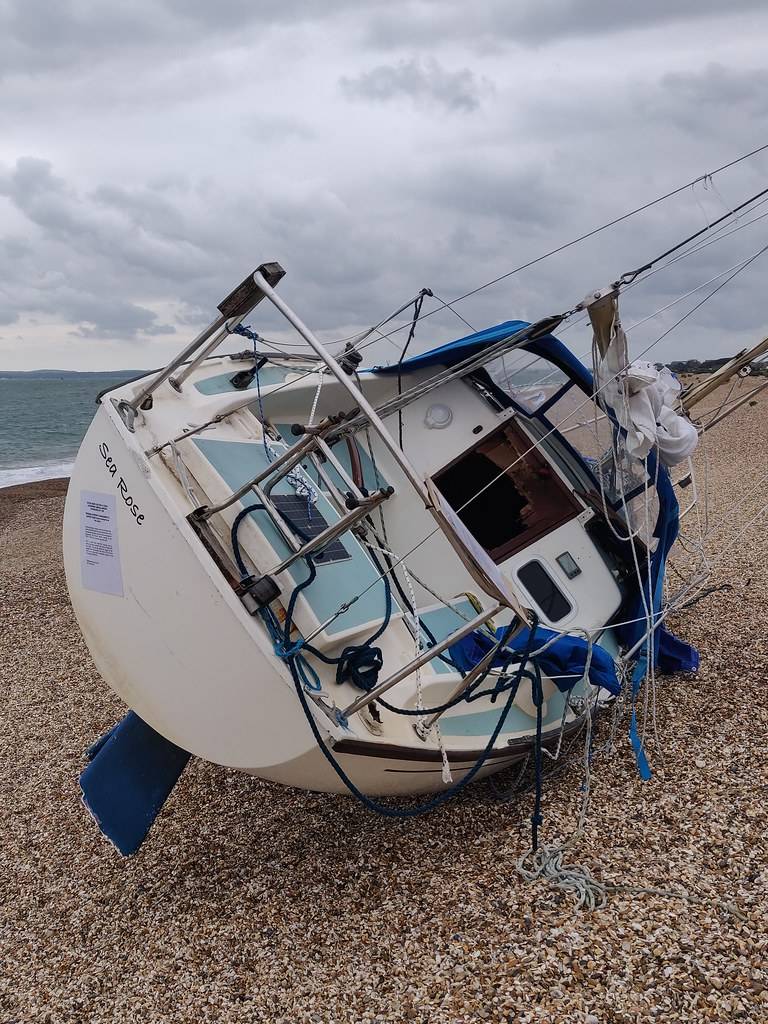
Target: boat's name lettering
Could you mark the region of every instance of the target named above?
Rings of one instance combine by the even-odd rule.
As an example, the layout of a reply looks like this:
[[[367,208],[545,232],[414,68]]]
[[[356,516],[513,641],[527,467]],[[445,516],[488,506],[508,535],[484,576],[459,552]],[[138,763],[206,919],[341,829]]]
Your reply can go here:
[[[128,485],[125,479],[119,474],[117,465],[115,461],[109,453],[109,448],[106,442],[101,442],[98,449],[107,470],[111,477],[117,477],[117,490],[122,499],[136,521],[140,526],[143,522],[146,516],[140,510],[140,508],[128,491]]]

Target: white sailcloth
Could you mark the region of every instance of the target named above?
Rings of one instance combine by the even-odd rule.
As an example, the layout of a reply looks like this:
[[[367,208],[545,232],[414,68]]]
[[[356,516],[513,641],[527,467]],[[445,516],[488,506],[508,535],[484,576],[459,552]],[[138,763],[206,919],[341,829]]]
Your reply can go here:
[[[698,445],[698,432],[689,419],[681,413],[680,394],[682,385],[667,367],[658,368],[648,361],[629,361],[627,337],[620,321],[616,293],[594,293],[584,303],[590,314],[595,332],[596,349],[603,355],[595,361],[596,383],[600,404],[611,409],[620,425],[626,432],[626,451],[638,459],[645,458],[653,446],[657,446],[661,460],[669,467],[688,458]]]

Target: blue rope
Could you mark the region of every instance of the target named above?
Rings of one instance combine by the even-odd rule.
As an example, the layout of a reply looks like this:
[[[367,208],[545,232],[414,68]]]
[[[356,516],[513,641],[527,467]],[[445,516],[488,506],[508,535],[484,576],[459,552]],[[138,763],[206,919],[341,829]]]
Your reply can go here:
[[[276,654],[284,660],[295,659],[304,685],[315,693],[322,689],[322,684],[316,671],[299,655],[304,641],[290,642],[290,624],[282,633],[278,620],[269,607],[262,609],[262,617],[267,627]],[[234,519],[231,529],[231,540],[235,561],[243,579],[247,578],[250,574],[242,556],[238,535],[240,525],[245,517],[255,511],[267,511],[262,503],[255,503],[242,509]],[[295,594],[308,585],[314,579],[314,575],[308,580],[296,587]],[[304,539],[308,539],[301,529],[292,524],[298,535]],[[292,603],[296,603],[292,595]]]
[[[390,808],[373,800],[359,790],[348,776],[326,744],[306,700],[301,669],[295,656],[289,656],[285,659],[290,669],[301,705],[317,743],[326,759],[347,788],[367,808],[386,817],[397,818],[410,818],[430,812],[455,795],[471,782],[486,762],[504,725],[520,684],[531,649],[534,642],[531,629],[526,648],[514,679],[510,685],[506,704],[485,749],[471,770],[455,785],[429,801],[414,808]],[[343,677],[345,665],[349,664],[352,651],[361,658],[370,649],[373,642],[384,632],[390,621],[392,602],[388,578],[384,575],[385,595],[385,615],[380,627],[363,645],[346,648],[337,660],[330,658],[308,645],[304,647],[327,664],[337,664],[337,683]],[[285,626],[286,636],[290,631],[290,624],[297,594],[294,590],[287,612]],[[310,578],[300,589],[314,580],[317,571],[309,557],[312,574]],[[540,673],[537,665],[533,662],[534,672],[540,681]]]
[[[498,697],[509,688],[511,677],[504,674],[511,663],[526,659],[517,651],[509,655],[501,667],[502,671],[496,684],[490,689],[478,691],[478,687],[483,683],[494,666],[490,664],[480,676],[458,695],[445,703],[436,707],[415,709],[399,708],[390,704],[382,698],[377,698],[378,703],[382,705],[387,711],[405,716],[415,716],[435,714],[441,714],[445,711],[463,702],[470,703],[483,697],[489,697],[491,703],[495,703]],[[514,620],[507,628],[500,643],[503,648],[516,626]],[[526,678],[533,678],[529,672],[523,672]]]
[[[535,681],[532,687],[532,695],[536,710],[536,729],[534,751],[535,786],[534,809],[531,818],[532,840],[532,849],[535,854],[538,847],[538,829],[543,822],[542,807],[543,783],[542,741],[543,713],[543,691],[540,672],[537,672]]]
[[[290,643],[293,613],[299,594],[316,579],[317,570],[310,555],[305,558],[310,571],[308,578],[294,588],[290,598],[282,631],[274,614],[269,607],[261,609],[261,616],[272,640],[275,652],[288,665],[301,706],[316,741],[327,761],[346,787],[365,807],[385,817],[400,819],[413,818],[430,812],[458,794],[472,781],[485,764],[507,719],[523,676],[530,676],[525,670],[533,643],[534,629],[530,630],[527,645],[512,681],[508,685],[508,694],[505,706],[483,752],[470,770],[460,781],[430,800],[413,808],[392,808],[372,800],[354,784],[326,744],[307,702],[305,688],[318,692],[322,687],[318,674],[301,655],[301,650],[307,650],[325,663],[337,666],[336,678],[339,683],[348,672],[357,673],[364,655],[371,655],[373,642],[385,631],[391,618],[392,600],[388,578],[384,575],[385,595],[385,615],[381,625],[363,645],[353,645],[344,649],[338,658],[330,658],[304,642]],[[232,524],[231,535],[236,564],[244,576],[249,575],[241,554],[237,533],[241,522],[251,511],[264,510],[263,504],[254,504],[241,510]],[[541,704],[537,707],[537,755],[539,765],[541,760]],[[534,672],[534,691],[541,694],[541,676],[537,663],[532,661]],[[501,678],[495,689],[495,696],[502,692],[501,683],[507,688],[506,680]],[[539,793],[535,815],[541,822]],[[420,714],[435,713],[423,709]]]
[[[388,579],[384,576],[385,598],[385,615],[379,628],[363,644],[346,646],[338,657],[331,658],[302,640],[291,643],[290,635],[296,603],[301,592],[313,583],[317,575],[317,569],[312,556],[308,555],[305,559],[309,572],[308,577],[294,587],[290,597],[282,632],[278,626],[271,633],[275,653],[284,661],[299,656],[301,651],[306,651],[325,663],[336,666],[336,682],[341,684],[348,676],[353,683],[366,692],[375,684],[382,661],[381,650],[372,646],[389,625],[392,609],[392,598]],[[233,523],[231,529],[231,542],[236,563],[243,579],[250,575],[242,556],[238,536],[239,527],[245,517],[253,511],[266,511],[263,504],[255,503],[240,510]],[[300,670],[303,678],[314,691],[319,691],[322,685],[314,668],[301,658]],[[294,524],[290,525],[304,541],[310,540],[308,535]]]
[[[467,774],[449,789],[424,803],[412,808],[392,808],[374,801],[357,788],[341,766],[325,742],[309,707],[293,662],[289,658],[288,663],[291,670],[298,697],[316,741],[327,761],[350,792],[368,809],[385,817],[400,819],[407,819],[423,815],[432,811],[456,795],[472,781],[485,764],[503,727],[516,695],[520,680],[522,678],[525,661],[522,662],[516,674],[515,685],[510,689],[505,706],[483,752]],[[538,666],[533,662],[535,673],[539,674]],[[531,641],[529,640],[528,654]]]
[[[273,461],[272,455],[267,441],[266,428],[266,419],[264,411],[261,390],[258,360],[255,367],[255,375],[258,405],[262,430],[262,439],[266,457],[269,464]],[[255,348],[255,338],[254,340],[254,350]]]
[[[266,511],[265,506],[259,502],[245,507],[237,514],[231,528],[231,542],[236,563],[242,578],[247,578],[250,574],[243,560],[238,539],[238,531],[241,523],[246,516],[254,511],[261,510]]]
[[[388,579],[385,575],[382,579],[385,595],[385,611],[381,624],[376,630],[363,644],[346,646],[338,657],[330,657],[308,644],[303,645],[305,649],[327,665],[336,666],[336,683],[340,684],[348,678],[362,690],[367,691],[375,685],[382,662],[381,650],[372,645],[385,631],[390,623],[392,611],[392,601],[391,588]],[[286,623],[290,622],[293,610],[294,594],[292,596]],[[314,573],[310,581],[314,579],[316,570],[310,555],[307,559]]]
[[[254,342],[254,346],[260,340],[260,336],[253,330],[241,324],[240,324],[232,329],[230,333],[236,334],[245,337]]]

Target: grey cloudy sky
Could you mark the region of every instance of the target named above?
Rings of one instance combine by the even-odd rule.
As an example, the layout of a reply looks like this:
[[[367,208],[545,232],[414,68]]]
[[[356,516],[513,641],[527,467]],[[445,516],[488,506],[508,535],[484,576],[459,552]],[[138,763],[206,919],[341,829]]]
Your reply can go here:
[[[280,290],[309,324],[336,339],[384,316],[426,285],[443,298],[453,297],[768,140],[768,10],[762,1],[652,0],[633,5],[595,0],[386,0],[283,0],[279,6],[255,0],[133,0],[129,5],[86,0],[0,0],[0,368],[122,368],[160,365],[213,315],[215,304],[258,263],[277,258],[288,272]],[[768,152],[631,220],[468,299],[459,310],[477,328],[513,317],[532,319],[567,307],[768,184]],[[768,324],[764,295],[767,253],[652,351],[659,357],[721,354],[756,339]],[[630,291],[624,301],[625,322],[639,319],[754,253],[768,240],[768,216]],[[700,292],[630,335],[636,352],[655,339],[705,292]],[[464,326],[445,311],[420,325],[419,348],[462,334]],[[260,306],[253,326],[282,338],[275,317]],[[583,327],[563,336],[579,352],[589,343]],[[381,342],[378,357],[396,354]]]

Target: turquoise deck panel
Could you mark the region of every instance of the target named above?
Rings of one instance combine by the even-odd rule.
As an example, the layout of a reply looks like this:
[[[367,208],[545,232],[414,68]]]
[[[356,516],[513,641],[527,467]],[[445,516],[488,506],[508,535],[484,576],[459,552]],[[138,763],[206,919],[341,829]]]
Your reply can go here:
[[[339,538],[351,557],[347,560],[327,564],[317,563],[317,580],[302,593],[317,619],[322,622],[336,612],[341,603],[360,592],[378,577],[375,569],[353,536],[346,534]],[[266,467],[267,459],[263,445],[256,443],[195,438],[195,445],[230,488],[235,490]],[[366,593],[347,611],[327,627],[327,632],[332,635],[381,620],[384,613],[384,585],[380,582]],[[287,556],[290,551],[266,512],[256,511],[250,514],[280,559]],[[338,520],[335,509],[321,492],[316,507],[328,523]],[[305,563],[296,563],[288,571],[296,584],[303,581],[309,576]],[[274,488],[274,494],[295,494],[287,480],[283,479]],[[256,503],[256,495],[243,499],[242,505]],[[393,613],[401,610],[393,598]]]
[[[459,714],[446,713],[440,719],[440,729],[443,736],[482,737],[487,741],[493,731],[504,708],[507,695],[503,693],[498,699],[495,707],[489,709]],[[502,733],[517,732],[535,728],[535,719],[513,705],[505,721]],[[546,729],[559,723],[562,716],[563,705],[557,693],[548,703],[548,708],[543,720],[543,728]]]
[[[442,640],[455,630],[465,624],[467,618],[472,619],[478,614],[467,599],[456,600],[452,608],[444,606],[419,613],[420,621],[427,626],[438,642]],[[431,661],[430,665],[437,672],[443,674],[456,672],[437,656]]]
[[[482,737],[487,740],[496,726],[504,708],[507,695],[503,694],[498,697],[495,707],[474,712],[458,713],[448,712],[440,718],[440,731],[445,736]],[[542,726],[544,730],[552,730],[559,726],[562,718],[564,702],[571,694],[563,694],[558,690],[547,700],[547,712],[543,718]],[[535,729],[535,718],[528,715],[514,705],[510,710],[502,729],[502,734],[526,730]],[[584,696],[586,688],[583,681],[575,686],[572,693]],[[531,685],[524,681],[521,685]]]
[[[198,392],[207,395],[222,394],[239,390],[257,390],[257,384],[255,378],[246,389],[236,389],[231,383],[232,376],[242,368],[233,363],[232,370],[226,373],[218,374],[195,382],[195,387]],[[283,382],[288,374],[296,371],[283,366],[276,366],[266,365],[259,372],[259,386],[262,388]]]

